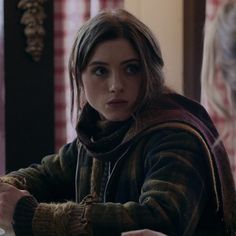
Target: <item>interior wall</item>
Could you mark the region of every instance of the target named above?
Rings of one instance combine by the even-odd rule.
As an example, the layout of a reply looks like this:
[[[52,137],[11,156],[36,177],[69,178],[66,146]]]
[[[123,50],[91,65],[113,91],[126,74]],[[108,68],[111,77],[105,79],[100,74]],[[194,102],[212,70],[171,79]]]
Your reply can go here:
[[[184,54],[183,59],[184,57],[183,64],[183,73],[184,77],[183,86],[183,90],[185,95],[199,102],[200,102],[201,85],[200,83],[202,60],[204,31],[206,0],[184,0],[184,36],[183,43],[184,47],[183,50]]]
[[[45,35],[42,56],[39,61],[34,61],[31,55],[26,52],[27,40],[24,33],[25,27],[21,22],[22,17],[24,10],[18,8],[18,1],[12,0],[6,0],[4,3],[4,70],[5,96],[5,157],[6,163],[5,172],[9,172],[27,166],[32,163],[36,163],[40,162],[43,156],[54,152],[54,106],[53,51],[53,1],[46,1],[43,6],[46,16],[44,23]]]
[[[183,93],[183,0],[134,0],[124,0],[124,8],[132,13],[149,26],[156,36],[160,44],[165,64],[165,68],[164,69],[166,77],[166,83],[172,88],[176,90],[181,93]]]

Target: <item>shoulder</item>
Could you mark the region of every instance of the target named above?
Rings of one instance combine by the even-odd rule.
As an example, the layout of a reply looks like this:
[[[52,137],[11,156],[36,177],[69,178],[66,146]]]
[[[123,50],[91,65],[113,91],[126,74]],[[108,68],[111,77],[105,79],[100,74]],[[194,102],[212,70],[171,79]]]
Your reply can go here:
[[[151,148],[155,148],[156,149],[158,148],[163,150],[164,149],[170,148],[178,150],[178,149],[182,149],[182,150],[186,149],[194,151],[198,153],[203,152],[204,146],[204,141],[201,137],[200,134],[193,129],[189,126],[184,125],[180,123],[173,124],[169,123],[165,124],[161,124],[151,128],[147,130],[143,136],[140,140],[146,140],[146,146],[147,150]]]
[[[198,138],[207,140],[208,145],[212,145],[218,137],[218,133],[210,117],[202,105],[188,98],[181,95],[172,93],[173,94],[164,94],[157,103],[156,105],[147,106],[147,108],[141,113],[137,119],[137,124],[138,130],[143,131],[149,129],[160,129],[161,127],[166,128],[175,128],[186,131],[194,135]]]
[[[210,163],[211,157],[208,150],[209,150],[205,144],[203,139],[201,139],[195,134],[187,130],[176,127],[156,127],[156,129],[154,128],[148,132],[137,142],[134,145],[135,150],[141,150],[142,154],[141,154],[146,166],[152,166],[161,161],[171,163],[184,163],[202,171],[202,175],[205,175],[205,173],[210,171],[211,161]]]

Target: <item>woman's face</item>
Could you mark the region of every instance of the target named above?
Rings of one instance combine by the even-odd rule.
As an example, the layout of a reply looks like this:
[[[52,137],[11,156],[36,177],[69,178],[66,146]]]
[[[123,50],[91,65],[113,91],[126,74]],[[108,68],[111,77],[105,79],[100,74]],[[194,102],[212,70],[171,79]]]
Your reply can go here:
[[[140,59],[137,53],[126,39],[116,39],[103,42],[96,47],[85,69],[82,74],[82,78],[83,88],[87,102],[95,109],[98,111],[102,119],[113,121],[123,121],[129,118],[133,113],[140,91],[142,75],[142,71]]]

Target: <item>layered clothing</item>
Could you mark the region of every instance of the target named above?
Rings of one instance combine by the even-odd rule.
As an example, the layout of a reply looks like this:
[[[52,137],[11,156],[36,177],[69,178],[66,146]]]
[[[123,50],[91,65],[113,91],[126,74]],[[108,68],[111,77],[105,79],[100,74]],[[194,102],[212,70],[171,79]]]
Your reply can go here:
[[[58,154],[45,157],[40,165],[35,165],[9,174],[5,180],[14,185],[24,183],[20,188],[26,188],[35,198],[30,196],[24,197],[18,202],[14,216],[15,223],[14,227],[17,235],[119,235],[125,231],[148,228],[170,235],[235,235],[235,195],[234,186],[227,156],[223,146],[220,142],[216,142],[218,134],[204,108],[199,104],[177,94],[163,94],[159,99],[158,104],[147,106],[128,120],[120,122],[109,122],[100,120],[98,113],[87,104],[84,108],[77,126],[78,138],[71,143],[64,146]]]

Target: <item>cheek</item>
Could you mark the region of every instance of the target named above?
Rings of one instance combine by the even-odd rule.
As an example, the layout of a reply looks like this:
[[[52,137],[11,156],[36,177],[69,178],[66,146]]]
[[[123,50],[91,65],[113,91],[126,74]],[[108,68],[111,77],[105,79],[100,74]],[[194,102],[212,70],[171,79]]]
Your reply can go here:
[[[91,97],[93,94],[92,90],[93,92],[93,90],[90,85],[89,87],[88,84],[84,84],[83,90],[84,92],[84,94],[87,99]]]
[[[83,81],[83,91],[85,96],[88,101],[93,101],[93,102],[97,100],[97,98],[101,96],[101,92],[102,94],[104,93],[101,84],[95,82],[90,80],[91,79],[88,79]]]
[[[134,93],[133,95],[135,98],[136,102],[138,102],[138,100],[142,99],[143,88],[144,84],[143,86],[142,81],[140,77],[139,81],[138,79],[135,85],[134,86],[134,90],[133,88]]]
[[[136,84],[135,83],[136,93],[139,94],[141,93],[141,90],[143,86],[141,78],[138,78]]]
[[[87,100],[89,93],[89,86],[85,76],[83,76],[82,79],[82,86],[83,84],[82,88],[83,94]]]
[[[82,80],[83,88],[82,88],[85,94],[88,95],[86,94],[90,93],[90,90],[92,90],[92,84],[89,77],[85,74],[82,76]]]

